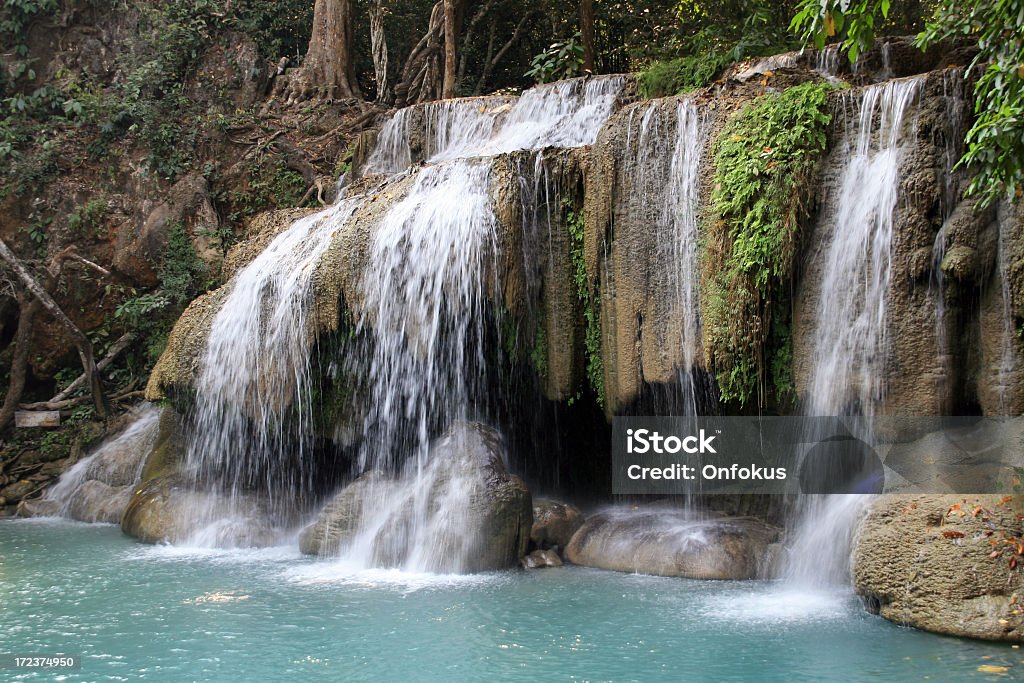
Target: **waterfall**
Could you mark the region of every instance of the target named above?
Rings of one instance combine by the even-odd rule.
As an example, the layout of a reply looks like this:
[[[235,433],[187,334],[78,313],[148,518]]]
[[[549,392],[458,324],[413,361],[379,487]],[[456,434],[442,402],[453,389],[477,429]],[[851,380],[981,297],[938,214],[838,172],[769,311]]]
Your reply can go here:
[[[680,368],[680,382],[683,387],[685,414],[698,414],[698,396],[693,373],[696,359],[701,355],[702,345],[698,283],[699,279],[698,246],[699,235],[697,218],[699,185],[699,165],[707,137],[707,120],[690,100],[683,100],[678,104],[676,112],[676,134],[665,207],[667,215],[662,225],[669,234],[658,243],[670,247],[663,262],[670,264],[670,278],[673,284],[673,303],[682,321],[680,344],[683,350],[683,364]]]
[[[315,340],[311,332],[312,277],[315,267],[334,236],[359,204],[356,198],[344,198],[328,209],[300,219],[276,237],[263,252],[234,278],[230,290],[211,327],[198,381],[192,433],[186,457],[186,468],[196,482],[217,481],[222,491],[234,495],[251,488],[270,493],[287,491],[286,496],[307,492],[310,487],[308,462],[312,429],[312,383],[310,353]]]
[[[483,343],[485,255],[494,253],[497,224],[488,195],[489,165],[478,161],[457,160],[426,167],[417,177],[408,195],[388,212],[372,241],[369,266],[364,276],[365,311],[357,327],[368,331],[373,340],[369,371],[372,396],[359,462],[360,470],[393,468],[402,453],[411,452],[423,467],[432,421],[450,422],[474,411],[471,403],[480,393],[479,374],[485,362]]]
[[[371,480],[373,509],[363,511],[359,530],[343,552],[344,561],[363,567],[383,564],[418,571],[460,571],[472,546],[459,531],[469,527],[470,498],[479,487],[474,469],[439,460],[433,450],[466,457],[463,443],[432,445],[431,437],[446,426],[484,416],[488,286],[500,290],[496,266],[498,223],[491,197],[491,156],[516,149],[589,144],[611,111],[621,85],[620,79],[595,79],[561,83],[529,90],[512,106],[501,111],[489,109],[472,100],[435,103],[425,113],[430,157],[405,197],[388,210],[372,240],[369,263],[363,277],[364,310],[357,327],[371,336],[369,365],[370,403],[357,465],[360,471],[402,472],[397,479]],[[457,429],[448,439],[458,441],[465,433]]]
[[[56,503],[56,511],[62,516],[69,516],[76,496],[86,482],[96,479],[106,479],[115,484],[125,482],[128,486],[137,484],[146,460],[156,441],[160,410],[147,404],[133,412],[130,423],[121,431],[101,444],[91,453],[63,473],[57,482],[46,491],[44,499]]]
[[[601,125],[612,112],[624,84],[622,77],[575,78],[538,86],[524,92],[518,99],[496,96],[439,101],[400,110],[382,127],[376,146],[367,163],[366,172],[392,174],[405,170],[414,160],[412,146],[414,113],[418,108],[422,113],[425,130],[422,153],[428,163],[472,157],[485,157],[520,150],[539,149],[543,147],[575,147],[592,144]]]
[[[376,138],[376,143],[363,171],[367,174],[380,174],[391,175],[408,168],[412,161],[411,151],[408,142],[411,135],[411,119],[413,108],[407,107],[400,110],[383,125]]]
[[[852,410],[872,415],[884,397],[884,375],[886,362],[887,320],[886,314],[891,277],[891,250],[901,159],[904,148],[904,119],[923,82],[918,78],[894,81],[866,88],[861,95],[860,112],[832,214],[827,211],[831,240],[824,255],[825,263],[814,333],[814,355],[808,401],[812,415],[843,415]]]
[[[346,359],[367,380],[364,429],[355,464],[358,472],[401,473],[399,481],[380,487],[378,503],[360,533],[372,542],[353,542],[349,559],[364,565],[382,563],[417,569],[459,569],[458,560],[442,563],[436,556],[439,535],[454,534],[460,522],[452,513],[467,506],[457,498],[473,488],[449,482],[443,500],[426,498],[448,474],[430,462],[431,438],[455,422],[483,416],[484,383],[489,293],[499,289],[495,264],[499,229],[491,194],[492,156],[521,149],[591,144],[614,107],[625,80],[617,76],[562,81],[530,90],[517,99],[495,97],[444,101],[401,110],[382,128],[365,172],[413,178],[383,213],[370,237],[353,333],[365,355]],[[319,364],[330,368],[338,359],[319,357],[314,289],[317,270],[333,240],[359,209],[380,198],[379,188],[360,194],[345,192],[333,206],[296,221],[234,277],[212,324],[200,366],[186,465],[194,486],[225,494],[238,510],[226,516],[222,504],[211,510],[189,542],[219,545],[231,542],[232,529],[263,512],[280,530],[311,500],[315,476],[313,464],[313,421]],[[371,547],[382,528],[393,530],[390,554]],[[392,512],[416,510],[404,532],[399,533]],[[415,149],[425,157],[423,166],[413,166]],[[411,145],[419,125],[424,139]]]
[[[700,176],[700,164],[709,132],[708,117],[689,98],[679,100],[669,107],[657,102],[633,108],[629,115],[623,165],[632,176],[633,191],[641,200],[632,210],[638,214],[633,222],[649,221],[654,225],[658,250],[652,269],[653,286],[666,297],[658,303],[664,309],[666,353],[675,361],[682,402],[677,411],[684,415],[697,415],[701,408],[713,402],[709,388],[698,386],[694,372],[702,352],[702,333],[699,302],[699,252],[698,203]]]
[[[891,254],[894,220],[899,188],[900,162],[908,138],[906,131],[908,114],[923,82],[916,77],[872,86],[862,90],[857,121],[846,121],[849,146],[834,205],[824,207],[825,222],[818,226],[829,234],[814,333],[813,367],[807,404],[811,415],[834,416],[856,413],[872,416],[877,412],[884,397],[884,375],[886,367],[887,308],[891,279]],[[860,495],[802,496],[783,575],[794,585],[816,588],[839,585],[847,582],[852,538],[867,501]]]

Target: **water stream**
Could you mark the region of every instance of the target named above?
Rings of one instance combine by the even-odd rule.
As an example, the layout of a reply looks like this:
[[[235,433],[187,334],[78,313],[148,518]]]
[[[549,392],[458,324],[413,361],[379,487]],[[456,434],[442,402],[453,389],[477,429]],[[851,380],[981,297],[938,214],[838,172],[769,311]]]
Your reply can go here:
[[[831,235],[823,256],[824,267],[815,322],[813,361],[807,408],[810,415],[835,416],[855,414],[870,416],[878,413],[885,396],[884,380],[887,360],[887,314],[891,283],[891,253],[900,177],[900,164],[913,124],[913,111],[923,80],[912,78],[870,86],[857,95],[858,115],[845,121],[847,146],[838,194],[826,198],[823,210],[825,234]],[[789,584],[813,590],[849,585],[850,548],[867,500],[858,494],[801,495],[783,574]]]

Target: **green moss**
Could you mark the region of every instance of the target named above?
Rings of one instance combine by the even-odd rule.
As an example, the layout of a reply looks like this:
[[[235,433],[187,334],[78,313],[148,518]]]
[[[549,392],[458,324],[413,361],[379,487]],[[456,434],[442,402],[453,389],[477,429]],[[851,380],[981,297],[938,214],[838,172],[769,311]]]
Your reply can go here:
[[[597,307],[594,295],[588,283],[584,253],[584,223],[583,214],[570,202],[565,202],[563,206],[565,223],[570,237],[570,254],[573,266],[573,274],[579,300],[583,308],[585,327],[585,337],[586,377],[599,405],[604,408],[605,400],[604,374],[601,343],[602,339],[600,313]]]
[[[829,86],[807,82],[781,93],[761,96],[731,118],[714,144],[715,178],[712,205],[713,218],[706,231],[703,253],[706,286],[704,302],[708,353],[718,379],[722,398],[746,403],[756,395],[763,405],[769,372],[777,393],[791,387],[785,367],[789,365],[788,338],[788,287],[799,242],[800,225],[807,212],[805,201],[813,169],[826,146],[826,128],[831,118],[827,108]]]
[[[670,96],[705,86],[712,82],[719,72],[730,60],[722,55],[712,54],[703,54],[683,57],[667,61],[655,61],[640,73],[640,93],[646,99]]]

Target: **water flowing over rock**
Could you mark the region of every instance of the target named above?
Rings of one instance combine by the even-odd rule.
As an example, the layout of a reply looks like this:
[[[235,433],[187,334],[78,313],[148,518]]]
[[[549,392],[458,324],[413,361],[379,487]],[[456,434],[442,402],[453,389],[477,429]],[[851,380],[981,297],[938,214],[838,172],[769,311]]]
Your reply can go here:
[[[769,546],[779,539],[779,530],[758,520],[750,518],[721,518],[694,516],[692,512],[650,509],[646,510],[611,510],[592,515],[575,534],[566,549],[565,558],[576,564],[618,571],[702,579],[749,579],[769,575],[768,567],[762,564],[769,555]]]
[[[140,407],[126,428],[102,444],[91,454],[79,461],[64,473],[55,485],[46,492],[42,506],[37,512],[55,514],[86,522],[119,523],[135,487],[139,482],[145,462],[152,452],[156,440],[160,409],[153,406]]]
[[[336,444],[356,445],[355,471],[394,471],[411,462],[419,477],[430,470],[430,438],[452,423],[486,414],[487,339],[495,336],[497,311],[511,293],[503,291],[502,275],[524,271],[517,254],[502,250],[511,232],[498,218],[508,217],[506,183],[519,185],[519,176],[500,174],[519,151],[553,145],[575,147],[592,143],[600,126],[617,104],[625,80],[606,77],[566,81],[528,91],[518,98],[483,98],[438,102],[399,112],[383,129],[359,179],[331,208],[300,218],[277,236],[223,288],[187,310],[172,336],[147,390],[149,396],[195,396],[187,429],[189,447],[178,477],[149,497],[155,506],[191,487],[198,494],[245,498],[253,495],[275,516],[286,518],[312,501],[317,484],[316,439],[329,438]],[[425,526],[401,536],[413,555],[442,551]],[[414,561],[415,566],[454,566],[460,563],[436,558]],[[184,357],[202,348],[199,364]],[[414,517],[415,524],[430,524],[426,517]],[[335,356],[338,345],[350,352]],[[229,255],[228,264],[245,259]],[[313,412],[326,404],[332,411]]]
[[[1024,587],[1024,574],[1008,564],[1016,552],[1012,539],[1019,539],[1022,528],[1014,510],[994,496],[933,495],[929,496],[886,496],[874,502],[861,528],[853,557],[855,588],[869,610],[894,622],[944,634],[996,640],[1024,641],[1024,619],[1021,615],[1020,596]]]
[[[699,312],[698,219],[701,164],[710,127],[707,114],[690,100],[670,98],[632,106],[618,113],[602,131],[595,145],[586,191],[586,250],[588,286],[599,288],[601,347],[606,409],[612,413],[638,396],[644,383],[681,384],[684,414],[694,414],[709,404],[708,389],[693,373],[703,355]]]
[[[796,299],[805,310],[813,306],[813,323],[803,316],[811,331],[808,335],[796,334],[795,343],[809,343],[812,351],[797,351],[797,355],[810,361],[800,388],[806,394],[811,414],[840,415],[852,409],[872,415],[885,396],[887,365],[890,291],[893,285],[892,265],[896,203],[901,183],[900,166],[909,138],[905,128],[913,123],[911,109],[917,101],[922,79],[915,78],[868,87],[850,104],[860,109],[856,121],[847,123],[848,147],[844,150],[836,197],[828,199],[814,237],[819,240],[818,255],[811,257],[812,268],[820,269],[820,276],[810,275],[804,282],[804,295]]]
[[[507,457],[498,432],[478,423],[457,423],[443,436],[431,444],[423,468],[411,461],[397,480],[377,472],[368,473],[340,491],[323,509],[315,522],[301,533],[300,548],[304,553],[328,557],[339,556],[366,566],[392,566],[409,570],[454,573],[483,571],[513,567],[527,550],[532,520],[531,496],[519,478],[507,472],[504,462]]]

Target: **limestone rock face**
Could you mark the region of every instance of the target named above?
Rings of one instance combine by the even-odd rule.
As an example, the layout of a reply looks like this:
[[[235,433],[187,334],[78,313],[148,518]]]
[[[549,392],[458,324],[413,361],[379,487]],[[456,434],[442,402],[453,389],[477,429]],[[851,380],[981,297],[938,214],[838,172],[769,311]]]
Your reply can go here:
[[[861,527],[854,551],[854,583],[868,610],[893,622],[939,633],[992,640],[1024,641],[1024,622],[1020,603],[1024,581],[1021,568],[1010,568],[1017,546],[1003,540],[1021,537],[1022,528],[1013,509],[995,496],[920,495],[916,496],[886,496],[875,501]]]
[[[575,534],[566,549],[566,559],[580,565],[618,571],[702,579],[750,579],[766,575],[761,566],[762,559],[768,556],[769,545],[779,538],[779,529],[752,518],[694,518],[680,511],[649,509],[642,511],[610,510],[591,516]]]
[[[703,355],[700,338],[684,339],[686,308],[680,301],[681,278],[696,273],[688,273],[674,249],[671,235],[661,226],[672,224],[665,208],[671,204],[672,180],[679,99],[672,97],[628,106],[611,117],[598,135],[587,166],[585,204],[586,229],[584,247],[588,284],[593,289],[599,309],[606,412],[613,414],[636,398],[645,384],[667,384],[677,381],[679,369],[687,366],[687,357],[699,362]],[[711,177],[710,119],[704,126],[705,138],[699,166]]]
[[[455,572],[487,571],[515,566],[526,552],[532,520],[531,496],[521,480],[508,472],[503,463],[504,447],[499,433],[479,423],[457,423],[431,445],[428,465],[419,477],[410,472],[395,481],[375,472],[364,476],[341,490],[322,510],[317,520],[300,534],[300,548],[304,553],[330,556],[345,552],[356,537],[370,548],[371,557],[363,558],[376,565],[408,567],[420,570]]]
[[[575,506],[569,504],[547,499],[536,499],[533,504],[533,523],[530,535],[531,542],[539,549],[546,549],[556,546],[562,548],[567,546],[573,535],[584,522],[583,516]]]
[[[924,75],[919,98],[907,112],[905,132],[907,144],[900,162],[900,181],[893,228],[890,284],[887,297],[885,370],[880,382],[885,397],[878,412],[893,415],[951,415],[980,405],[984,414],[1020,414],[1024,409],[1024,383],[1021,376],[1024,346],[1019,336],[1007,333],[1023,315],[1024,275],[1020,203],[982,209],[973,198],[962,195],[969,178],[961,172],[949,173],[950,160],[960,156],[954,142],[964,134],[956,120],[962,121],[964,102],[958,71],[934,72]],[[827,251],[836,222],[823,213],[809,232],[794,296],[793,321],[793,373],[798,394],[807,399],[815,354],[813,343]],[[821,164],[817,203],[826,205],[839,191],[841,169],[847,158],[845,144],[833,144]],[[851,404],[859,388],[858,368],[850,368]]]

